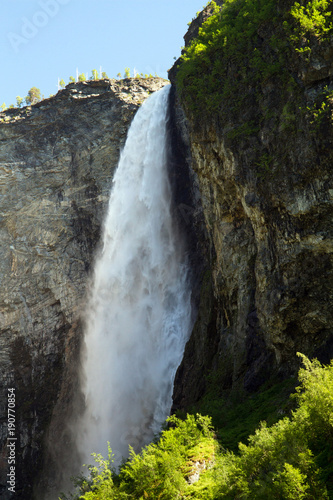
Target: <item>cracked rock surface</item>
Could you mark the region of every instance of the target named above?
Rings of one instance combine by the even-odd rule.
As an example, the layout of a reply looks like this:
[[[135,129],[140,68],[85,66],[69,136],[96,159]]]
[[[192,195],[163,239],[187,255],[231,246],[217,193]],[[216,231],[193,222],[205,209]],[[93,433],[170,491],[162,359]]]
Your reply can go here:
[[[55,96],[32,106],[0,113],[0,366],[1,373],[0,386],[0,497],[6,499],[8,494],[6,486],[7,460],[7,387],[16,388],[16,498],[32,499],[33,484],[39,472],[45,451],[43,445],[46,429],[50,428],[56,445],[64,414],[59,408],[59,401],[64,405],[69,401],[74,382],[69,380],[74,358],[78,357],[80,334],[79,316],[84,299],[94,254],[97,248],[113,175],[131,121],[140,104],[153,92],[159,89],[168,82],[159,78],[138,79],[102,80],[69,84]]]

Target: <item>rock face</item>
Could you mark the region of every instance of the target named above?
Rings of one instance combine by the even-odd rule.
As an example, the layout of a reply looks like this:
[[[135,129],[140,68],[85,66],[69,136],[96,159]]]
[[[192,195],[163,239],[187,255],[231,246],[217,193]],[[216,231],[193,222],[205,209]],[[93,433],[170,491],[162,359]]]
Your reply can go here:
[[[260,81],[247,78],[246,67],[238,67],[236,58],[229,63],[227,76],[235,86],[242,82],[247,106],[235,106],[230,110],[228,102],[222,102],[223,112],[195,117],[184,96],[187,88],[177,88],[177,62],[168,74],[173,84],[169,125],[173,146],[170,155],[170,171],[179,224],[188,235],[191,262],[196,272],[194,300],[198,307],[198,316],[175,381],[174,408],[188,409],[204,395],[207,388],[207,375],[213,374],[221,391],[256,391],[265,381],[294,374],[298,367],[297,351],[327,362],[333,357],[333,173],[333,43],[314,36],[310,39],[311,51],[293,51],[287,44],[284,67],[290,86],[269,75]],[[64,424],[74,404],[80,404],[76,377],[81,335],[80,314],[93,257],[96,252],[113,173],[132,117],[139,105],[149,94],[167,83],[160,79],[135,79],[118,82],[106,80],[69,85],[55,96],[32,107],[0,113],[0,232],[1,242],[0,279],[1,285],[0,306],[1,432],[0,493],[5,500],[12,498],[7,489],[7,402],[8,388],[15,389],[16,487],[18,499],[42,498],[47,484],[55,489],[61,479],[55,467],[60,457],[67,468],[76,458],[64,452],[72,437]],[[259,50],[272,63],[279,54],[269,40],[281,37],[282,29],[272,34],[272,24],[261,22],[255,35]],[[208,6],[191,25],[184,40],[188,46],[212,11]],[[281,12],[291,6],[291,0],[278,0],[275,7]],[[54,486],[48,471],[55,475]]]
[[[251,81],[247,90],[249,98],[239,117],[231,113],[222,123],[219,115],[196,118],[186,104],[186,88],[176,92],[176,104],[178,116],[178,134],[188,138],[193,169],[197,176],[208,237],[207,256],[201,291],[201,305],[192,336],[187,345],[183,362],[175,378],[174,407],[188,409],[204,395],[206,388],[206,375],[214,373],[221,390],[255,390],[273,376],[284,377],[294,373],[298,367],[297,351],[327,362],[333,357],[333,186],[332,173],[333,151],[332,98],[326,99],[321,116],[312,111],[320,108],[323,91],[333,91],[333,75],[332,41],[324,43],[313,36],[310,56],[290,51],[285,68],[296,81],[296,89],[284,92],[273,78],[258,83],[258,97],[253,98],[254,92]],[[263,53],[269,53],[268,39],[272,35],[263,24],[259,36]],[[233,133],[242,121],[257,125],[256,129],[243,134]],[[188,44],[202,22],[200,16],[190,27],[185,39]],[[177,89],[178,60],[169,73],[170,79]],[[230,66],[229,75],[236,82],[241,70],[236,65]],[[302,109],[292,106],[296,91]]]
[[[30,499],[33,493],[43,461],[53,460],[43,443],[48,428],[48,439],[55,454],[59,440],[66,443],[66,432],[63,420],[76,387],[74,362],[78,357],[81,328],[79,319],[89,273],[100,234],[113,174],[133,115],[143,100],[168,82],[158,78],[147,79],[103,80],[70,84],[56,95],[33,106],[0,113],[0,223],[1,252],[0,267],[0,362],[1,376],[0,405],[1,439],[0,486],[1,498]],[[16,400],[15,415],[16,495],[11,495],[7,488],[7,388],[15,388]]]

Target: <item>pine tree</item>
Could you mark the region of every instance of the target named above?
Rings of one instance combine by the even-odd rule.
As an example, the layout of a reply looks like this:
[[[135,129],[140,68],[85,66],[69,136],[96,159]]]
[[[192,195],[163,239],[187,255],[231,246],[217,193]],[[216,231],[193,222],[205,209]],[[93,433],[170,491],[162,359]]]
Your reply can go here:
[[[22,97],[18,96],[16,98],[17,106],[20,108],[22,105],[24,99]]]
[[[41,93],[40,89],[36,88],[37,87],[32,87],[28,92],[28,94],[25,99],[27,105],[31,105],[35,104],[41,100]]]

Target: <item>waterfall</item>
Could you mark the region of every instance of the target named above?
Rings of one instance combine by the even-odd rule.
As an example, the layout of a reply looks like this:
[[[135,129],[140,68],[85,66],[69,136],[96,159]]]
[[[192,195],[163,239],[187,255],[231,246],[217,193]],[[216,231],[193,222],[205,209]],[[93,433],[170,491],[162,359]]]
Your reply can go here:
[[[136,451],[152,440],[171,410],[174,375],[181,361],[191,326],[191,311],[188,272],[183,246],[173,223],[171,211],[172,196],[167,174],[167,113],[169,85],[148,98],[137,112],[129,130],[126,142],[113,181],[104,231],[102,252],[95,264],[94,276],[86,313],[82,386],[86,408],[79,425],[78,446],[85,463],[92,463],[91,452],[101,453],[107,457],[107,443],[109,440],[117,465],[122,457],[127,457],[129,443]]]

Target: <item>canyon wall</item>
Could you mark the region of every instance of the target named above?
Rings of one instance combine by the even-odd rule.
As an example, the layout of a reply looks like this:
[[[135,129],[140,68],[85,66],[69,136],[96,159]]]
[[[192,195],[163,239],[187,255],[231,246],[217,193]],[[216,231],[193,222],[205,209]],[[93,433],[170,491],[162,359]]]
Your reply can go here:
[[[138,79],[102,80],[71,84],[51,98],[29,107],[8,110],[0,114],[0,236],[1,240],[0,279],[0,367],[1,371],[0,390],[0,444],[1,448],[0,485],[1,498],[31,498],[43,464],[53,468],[61,453],[65,465],[71,457],[64,449],[66,442],[70,450],[70,434],[65,424],[78,390],[76,377],[81,334],[80,311],[84,304],[85,293],[100,235],[113,175],[133,115],[149,94],[159,89],[168,82],[158,78]],[[16,494],[12,495],[8,490],[7,477],[7,402],[8,388],[15,389],[16,401],[15,414]],[[58,479],[53,470],[52,475],[56,489]]]
[[[212,113],[194,112],[196,95],[190,102],[188,97],[197,81],[195,70],[179,84],[178,73],[185,63],[180,58],[169,72],[175,91],[176,112],[175,127],[189,148],[188,155],[199,186],[208,244],[199,225],[197,233],[203,242],[207,259],[202,275],[201,302],[197,321],[176,378],[173,409],[189,409],[206,393],[208,376],[213,374],[222,394],[231,390],[252,392],[270,380],[279,380],[295,373],[299,366],[297,351],[327,362],[333,357],[333,182],[332,178],[333,148],[332,106],[333,40],[312,36],[309,40],[301,39],[301,44],[310,46],[310,51],[295,51],[284,32],[284,24],[268,20],[260,22],[252,40],[268,64],[284,57],[282,70],[291,84],[281,82],[277,75],[258,78],[258,73],[234,62],[243,57],[236,53],[234,59],[222,61],[227,67],[226,77],[232,89],[229,101],[221,100]],[[201,15],[193,21],[185,38],[185,45],[189,46],[198,35],[200,26],[211,12],[207,7],[205,16]],[[278,2],[277,15],[288,20],[287,10],[293,2]],[[283,41],[284,52],[274,52],[273,35]],[[212,70],[214,62],[214,54],[210,60]],[[219,84],[222,90],[224,83],[222,77]]]
[[[189,409],[203,397],[209,386],[209,377],[213,375],[222,395],[237,391],[248,393],[294,374],[299,366],[297,351],[327,362],[333,357],[333,174],[333,39],[312,36],[295,51],[281,23],[294,1],[280,0],[274,3],[277,18],[260,20],[251,41],[261,57],[246,65],[238,65],[239,54],[221,64],[226,66],[230,97],[215,104],[215,97],[198,114],[189,103],[194,81],[189,78],[180,85],[178,76],[184,61],[178,60],[168,74],[172,83],[169,128],[171,135],[170,174],[180,227],[187,233],[194,280],[193,302],[199,312],[174,385],[174,409]],[[168,82],[154,79],[108,80],[70,84],[55,96],[33,106],[0,113],[0,232],[1,242],[0,279],[0,410],[1,433],[0,492],[5,500],[12,498],[7,489],[7,419],[8,387],[16,390],[16,499],[38,498],[48,486],[56,493],[61,478],[53,468],[61,458],[63,470],[75,463],[75,457],[63,450],[71,448],[71,432],[65,425],[74,404],[81,404],[76,375],[82,329],[80,316],[98,243],[113,174],[131,119],[141,102]],[[210,5],[191,24],[185,38],[186,48],[200,35],[200,26],[215,13]],[[217,97],[226,81],[216,78]],[[274,68],[279,62],[283,79]]]

